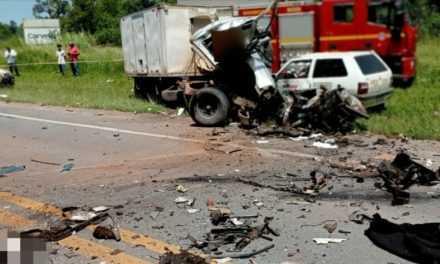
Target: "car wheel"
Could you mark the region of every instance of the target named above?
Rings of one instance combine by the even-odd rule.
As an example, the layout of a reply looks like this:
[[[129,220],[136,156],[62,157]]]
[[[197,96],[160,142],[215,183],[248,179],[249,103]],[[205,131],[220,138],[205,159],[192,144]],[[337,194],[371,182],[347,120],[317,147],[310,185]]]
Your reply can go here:
[[[228,99],[226,95],[220,90],[216,88],[208,88],[201,88],[197,93],[192,96],[189,107],[191,116],[194,121],[198,124],[204,126],[214,126],[224,122],[227,117],[229,110],[230,104]]]

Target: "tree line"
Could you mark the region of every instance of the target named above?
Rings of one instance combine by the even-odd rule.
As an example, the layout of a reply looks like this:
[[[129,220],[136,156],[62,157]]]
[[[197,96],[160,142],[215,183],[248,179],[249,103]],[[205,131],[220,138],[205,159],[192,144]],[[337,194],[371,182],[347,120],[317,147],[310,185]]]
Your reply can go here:
[[[147,8],[160,2],[165,2],[175,4],[177,0],[168,0],[164,1],[158,0],[37,0],[33,8],[33,13],[36,18],[59,18],[61,23],[62,32],[68,32],[72,33],[85,32],[93,34],[98,44],[107,44],[118,45],[121,43],[119,26],[120,18],[131,13]],[[420,37],[440,36],[440,1],[436,0],[412,0],[407,2],[409,13],[412,20],[417,25]],[[8,24],[0,23],[0,40],[21,33],[20,28],[14,20]]]

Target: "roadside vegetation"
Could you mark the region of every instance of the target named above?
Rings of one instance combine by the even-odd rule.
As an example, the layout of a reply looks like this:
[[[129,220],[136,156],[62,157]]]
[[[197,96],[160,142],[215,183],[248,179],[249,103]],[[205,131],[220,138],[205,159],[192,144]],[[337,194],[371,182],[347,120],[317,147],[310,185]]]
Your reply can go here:
[[[378,113],[372,114],[369,120],[364,123],[371,132],[389,135],[397,135],[402,134],[406,136],[423,139],[433,139],[440,140],[440,59],[440,38],[433,38],[429,39],[424,39],[418,43],[418,48],[417,52],[418,58],[417,78],[411,87],[406,89],[401,88],[396,89],[392,98],[387,102],[385,111]]]
[[[132,79],[124,75],[122,57],[122,51],[120,47],[113,47],[97,46],[93,37],[87,34],[67,34],[58,41],[67,49],[67,44],[70,40],[76,43],[81,49],[80,62],[81,77],[73,77],[68,64],[67,73],[64,77],[59,73],[55,53],[56,45],[26,46],[21,38],[9,39],[1,44],[13,47],[18,53],[18,64],[26,64],[19,66],[20,76],[16,78],[15,88],[0,88],[0,93],[9,95],[7,100],[18,102],[26,102],[60,106],[118,110],[122,111],[143,112],[155,112],[163,110],[162,106],[150,104],[134,96]],[[7,68],[2,62],[3,68]]]

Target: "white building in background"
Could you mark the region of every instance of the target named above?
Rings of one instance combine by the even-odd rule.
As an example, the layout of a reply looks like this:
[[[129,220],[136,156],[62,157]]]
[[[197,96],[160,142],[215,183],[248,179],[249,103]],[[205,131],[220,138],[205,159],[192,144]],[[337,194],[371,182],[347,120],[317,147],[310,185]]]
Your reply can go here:
[[[27,19],[23,21],[24,36],[26,44],[51,44],[55,42],[57,37],[61,34],[60,28],[60,24],[59,19]]]

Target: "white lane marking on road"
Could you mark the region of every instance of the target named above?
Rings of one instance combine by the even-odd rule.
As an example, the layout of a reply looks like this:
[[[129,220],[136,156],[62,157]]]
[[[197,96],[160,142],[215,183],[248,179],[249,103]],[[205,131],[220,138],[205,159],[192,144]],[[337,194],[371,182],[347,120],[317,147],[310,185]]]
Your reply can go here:
[[[20,119],[32,121],[48,123],[61,125],[77,127],[93,129],[127,134],[144,136],[156,138],[160,138],[172,140],[183,141],[195,143],[206,143],[203,140],[191,139],[173,136],[143,132],[107,127],[92,125],[77,123],[66,122],[46,119],[37,118],[25,116],[9,114],[5,113],[0,113],[0,116],[5,117]]]

